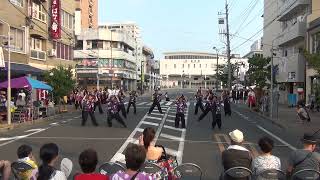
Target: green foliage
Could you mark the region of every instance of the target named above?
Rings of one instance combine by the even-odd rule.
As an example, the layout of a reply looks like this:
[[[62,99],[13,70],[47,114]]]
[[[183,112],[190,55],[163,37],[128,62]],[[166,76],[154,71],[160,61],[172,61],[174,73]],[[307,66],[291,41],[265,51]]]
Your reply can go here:
[[[259,88],[263,88],[268,85],[267,80],[270,79],[270,71],[271,66],[269,65],[271,60],[271,58],[265,58],[258,56],[254,56],[254,57],[248,59],[249,67],[249,69],[247,73],[247,74],[249,78],[249,84],[254,85],[255,85]]]
[[[311,54],[305,50],[304,53],[304,55],[307,61],[312,68],[315,69],[315,72],[316,70],[319,75],[320,73],[320,55],[319,53]]]
[[[62,98],[67,95],[72,91],[75,86],[75,80],[72,79],[73,75],[71,69],[71,67],[68,68],[64,68],[63,66],[59,66],[56,68],[54,68],[49,71],[48,70],[45,74],[45,81],[50,85],[53,87],[53,94],[56,102],[59,102],[60,98]]]
[[[222,82],[222,86],[225,87],[229,86],[228,85],[228,66],[226,65],[219,64],[218,67],[218,80]],[[234,64],[231,64],[231,82],[235,80],[236,78],[234,77],[234,73],[232,72],[235,72],[236,68]]]

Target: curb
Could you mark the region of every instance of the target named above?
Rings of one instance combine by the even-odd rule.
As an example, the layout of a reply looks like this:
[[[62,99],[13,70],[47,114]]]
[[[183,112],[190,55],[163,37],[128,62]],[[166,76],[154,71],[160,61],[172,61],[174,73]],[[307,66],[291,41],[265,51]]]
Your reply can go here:
[[[29,126],[41,124],[46,122],[51,121],[60,116],[60,117],[66,114],[70,114],[76,112],[72,110],[71,111],[64,113],[62,113],[47,117],[38,119],[36,120],[23,122],[21,123],[14,123],[10,125],[3,125],[3,127],[0,126],[0,133],[3,132],[7,132],[11,130],[24,127],[28,127]]]
[[[269,121],[273,124],[283,129],[287,129],[287,127],[280,123],[275,120],[273,120],[270,118],[264,115],[260,114],[260,113],[247,108],[239,107],[241,106],[235,105],[239,108],[241,108],[249,111],[252,112],[257,115],[264,119],[265,119]]]

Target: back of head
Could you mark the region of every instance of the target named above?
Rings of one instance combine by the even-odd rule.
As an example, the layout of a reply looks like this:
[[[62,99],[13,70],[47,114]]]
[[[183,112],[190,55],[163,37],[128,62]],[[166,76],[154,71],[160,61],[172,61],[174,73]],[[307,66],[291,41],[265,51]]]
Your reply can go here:
[[[19,159],[25,158],[29,156],[32,152],[32,148],[28,145],[24,145],[26,144],[22,145],[17,149],[17,155]]]
[[[258,142],[259,146],[262,151],[262,152],[266,153],[270,153],[272,150],[274,146],[274,144],[273,140],[267,137],[263,137],[261,138],[260,138]]]
[[[40,149],[40,159],[42,160],[42,164],[39,168],[39,175],[37,180],[46,180],[50,179],[50,177],[55,170],[53,167],[49,166],[50,163],[58,156],[59,150],[59,149],[57,145],[53,143],[47,143],[49,144],[44,144]]]
[[[98,163],[98,159],[97,152],[95,150],[91,149],[87,149],[82,152],[79,157],[79,163],[81,168],[84,173],[91,173],[95,171],[97,163]]]
[[[148,148],[153,140],[155,136],[155,130],[153,128],[149,127],[147,128],[145,128],[143,132],[143,141],[145,149],[149,149]]]
[[[125,156],[126,164],[127,169],[134,170],[132,171],[137,171],[145,161],[146,156],[146,152],[145,148],[139,145],[133,144],[133,145],[128,147],[125,152]]]

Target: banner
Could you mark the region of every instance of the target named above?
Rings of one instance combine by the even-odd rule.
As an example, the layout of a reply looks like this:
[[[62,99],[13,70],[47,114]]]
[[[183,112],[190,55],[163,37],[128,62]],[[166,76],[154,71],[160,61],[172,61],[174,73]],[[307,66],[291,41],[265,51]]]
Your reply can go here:
[[[61,8],[61,4],[60,0],[52,0],[51,9],[51,22],[50,26],[51,38],[54,39],[60,39],[61,37],[61,19],[60,14]]]
[[[3,67],[5,67],[4,57],[3,50],[3,49],[0,45],[0,68]]]

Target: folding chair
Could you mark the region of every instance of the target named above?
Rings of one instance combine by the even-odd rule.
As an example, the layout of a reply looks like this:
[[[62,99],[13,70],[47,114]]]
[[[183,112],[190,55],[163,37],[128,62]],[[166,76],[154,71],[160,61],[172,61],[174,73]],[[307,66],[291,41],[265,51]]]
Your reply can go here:
[[[107,162],[103,164],[99,167],[99,173],[105,175],[110,175],[114,174],[119,171],[122,170],[120,171],[125,171],[126,168],[120,164],[118,163],[111,162]]]
[[[286,175],[282,170],[276,169],[267,169],[262,172],[256,175],[258,176],[255,176],[255,179],[260,180],[286,180]]]
[[[237,167],[234,167],[229,169],[225,171],[223,175],[223,179],[224,179],[228,176],[234,178],[247,178],[251,179],[252,173],[253,172],[249,169],[245,167],[240,167],[241,166]]]
[[[177,166],[174,170],[174,174],[177,179],[190,180],[198,179],[201,180],[202,176],[202,172],[201,168],[197,165],[192,163],[184,163],[182,164]]]
[[[154,163],[150,163],[146,162],[147,163],[144,163],[140,169],[141,172],[144,172],[150,174],[155,174],[161,171],[161,167]]]
[[[312,169],[304,169],[300,170],[296,172],[292,175],[291,180],[319,180],[320,178],[320,172],[316,170]]]

